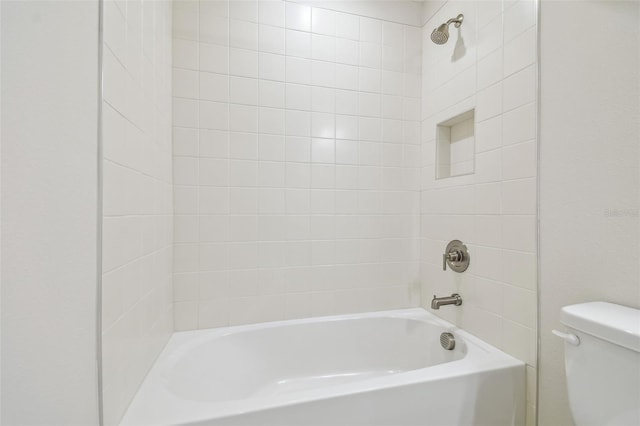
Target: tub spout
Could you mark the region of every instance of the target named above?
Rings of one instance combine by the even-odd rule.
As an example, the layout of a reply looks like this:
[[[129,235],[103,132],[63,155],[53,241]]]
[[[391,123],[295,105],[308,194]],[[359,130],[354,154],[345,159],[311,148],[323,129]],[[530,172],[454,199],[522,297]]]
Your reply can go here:
[[[452,304],[458,306],[462,305],[462,299],[460,295],[455,293],[448,297],[441,297],[439,298],[434,295],[431,304],[431,309],[438,310],[441,306],[446,305],[450,305]]]

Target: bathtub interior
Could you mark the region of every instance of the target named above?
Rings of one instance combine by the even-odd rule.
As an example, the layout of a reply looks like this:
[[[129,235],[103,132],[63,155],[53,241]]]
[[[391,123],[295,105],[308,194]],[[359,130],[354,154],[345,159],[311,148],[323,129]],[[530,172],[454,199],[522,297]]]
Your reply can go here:
[[[463,340],[452,350],[444,350],[439,343],[439,336],[445,329],[434,324],[413,319],[382,317],[362,319],[338,319],[297,324],[260,327],[218,335],[205,335],[173,352],[163,367],[163,380],[170,392],[182,399],[217,402],[251,398],[269,397],[354,382],[416,370],[465,358],[467,347]]]

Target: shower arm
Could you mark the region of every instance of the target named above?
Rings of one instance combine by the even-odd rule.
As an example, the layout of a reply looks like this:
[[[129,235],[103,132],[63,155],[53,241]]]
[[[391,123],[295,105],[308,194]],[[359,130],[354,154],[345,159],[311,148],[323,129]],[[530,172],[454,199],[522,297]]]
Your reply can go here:
[[[459,14],[457,17],[449,19],[446,23],[447,26],[453,23],[456,28],[459,28],[463,22],[464,16],[463,14]]]

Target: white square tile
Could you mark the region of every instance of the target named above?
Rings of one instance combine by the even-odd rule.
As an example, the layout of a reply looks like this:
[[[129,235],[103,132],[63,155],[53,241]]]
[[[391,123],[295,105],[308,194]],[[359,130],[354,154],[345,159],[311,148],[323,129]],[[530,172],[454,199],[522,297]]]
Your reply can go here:
[[[285,181],[285,162],[267,162],[261,161],[258,165],[258,186],[280,188],[284,187]]]
[[[258,101],[258,80],[253,78],[248,78],[231,76],[229,79],[229,102],[248,105],[257,105]]]
[[[502,150],[502,176],[504,180],[532,177],[536,176],[536,146],[535,141],[531,141],[505,147]]]
[[[257,78],[258,64],[258,55],[255,51],[233,48],[231,48],[229,54],[229,74],[233,75]]]
[[[507,42],[531,27],[535,24],[536,14],[535,2],[531,0],[520,0],[504,12],[504,38]]]
[[[231,104],[229,107],[229,130],[240,132],[256,132],[258,124],[258,111],[257,107],[253,106]]]
[[[199,73],[200,85],[199,93],[200,99],[211,101],[226,102],[229,100],[229,78],[227,75],[204,72]]]
[[[259,31],[258,46],[260,51],[278,54],[285,54],[285,29],[266,25],[259,25]]]
[[[175,8],[172,19],[173,23],[172,22],[173,37],[192,40],[198,40],[198,35],[197,31],[198,27],[198,17],[197,2],[194,7],[188,7],[184,4],[183,7]]]
[[[335,138],[335,116],[331,114],[321,113],[317,113],[313,112],[311,116],[311,134],[313,137],[326,138]]]
[[[311,139],[307,137],[298,137],[288,136],[285,142],[286,146],[285,150],[286,154],[286,161],[295,162],[311,162]]]
[[[358,118],[354,116],[340,115],[336,115],[336,139],[349,139],[354,140],[358,138]]]
[[[290,188],[309,188],[310,182],[310,168],[309,164],[295,163],[286,163],[286,186]],[[287,206],[289,206],[289,195],[291,194],[288,190],[287,195]],[[288,213],[289,211],[289,207],[287,207]]]
[[[490,118],[502,113],[502,83],[498,83],[478,92],[477,98],[476,115],[476,121],[479,122]]]
[[[286,56],[266,53],[259,53],[259,77],[262,79],[280,81],[285,81],[285,57]]]
[[[312,84],[315,85],[327,87],[335,87],[335,63],[313,60],[311,64],[311,68]]]
[[[199,215],[199,242],[224,242],[229,240],[229,219],[227,215]]]
[[[311,7],[290,2],[286,2],[285,8],[286,18],[286,28],[302,31],[311,31]]]
[[[225,214],[229,212],[229,189],[224,187],[200,187],[198,190],[198,198],[199,200],[198,213],[203,214]]]
[[[329,163],[333,164],[335,161],[335,141],[332,139],[312,138],[311,153],[311,161],[315,163]]]
[[[478,44],[477,49],[479,58],[483,58],[503,45],[502,16],[496,16],[489,24],[483,27],[478,30],[477,41]]]
[[[229,325],[229,304],[224,300],[217,300],[205,300],[198,303],[197,310],[193,310],[198,313],[198,326],[201,328],[205,328],[220,327]]]
[[[536,79],[536,68],[534,64],[505,79],[503,85],[504,89],[503,102],[504,111],[508,111],[521,106],[535,101],[537,84]]]
[[[223,17],[228,17],[229,1],[227,0],[200,0],[199,5],[199,12],[201,15],[205,15]]]
[[[198,42],[190,40],[174,39],[173,41],[172,52],[173,66],[176,67],[191,69],[195,70],[198,66]]]
[[[259,108],[258,125],[258,131],[262,134],[269,134],[284,135],[285,131],[285,109],[265,108]]]
[[[357,41],[345,39],[337,39],[335,47],[335,58],[336,62],[351,65],[358,65],[359,61],[359,46]]]
[[[360,40],[365,42],[382,43],[382,21],[375,19],[363,17],[360,17]]]
[[[367,117],[380,117],[381,113],[381,96],[377,94],[360,92],[359,97],[359,115]]]
[[[198,328],[198,302],[194,301],[185,301],[183,302],[175,302],[173,309],[173,316],[174,326],[176,331],[191,330]]]
[[[381,141],[381,119],[377,118],[372,118],[360,117],[358,127],[359,125],[359,131],[360,139],[370,141]]]
[[[230,132],[229,151],[229,157],[235,159],[239,159],[252,160],[257,158],[257,135],[253,133],[244,133]]]
[[[217,299],[229,296],[229,275],[228,271],[210,271],[208,272],[202,272],[198,274],[198,282],[200,295],[202,300]]]
[[[229,0],[229,17],[235,19],[244,20],[253,22],[257,22],[257,18],[258,14],[257,10],[258,6],[258,0]]]
[[[404,72],[404,64],[405,66],[403,51],[399,49],[395,46],[383,45],[382,50],[381,65],[382,69],[399,72]]]
[[[336,164],[357,164],[358,160],[358,142],[354,140],[336,140]]]
[[[335,166],[332,164],[311,164],[311,188],[334,188],[335,184]]]
[[[198,156],[198,131],[194,129],[175,127],[174,126],[172,135],[173,147],[173,155],[178,156]]]
[[[202,158],[197,162],[197,166],[193,168],[199,171],[199,177],[197,184],[204,186],[224,186],[228,184],[228,160],[218,159]]]
[[[330,88],[318,87],[312,87],[312,94],[311,98],[312,102],[312,111],[332,113],[335,112],[335,93],[334,89]]]
[[[196,214],[198,207],[198,193],[197,188],[189,187],[182,187],[176,185],[174,189],[174,214]]]
[[[286,125],[286,134],[293,136],[311,136],[311,113],[302,111],[287,110],[286,115],[285,121]]]
[[[229,48],[224,46],[219,46],[214,44],[200,43],[199,45],[200,71],[214,72],[224,74],[228,73],[229,69]]]
[[[340,12],[336,12],[336,36],[341,38],[355,40],[359,40],[360,29],[359,16],[350,14]]]
[[[262,161],[284,161],[285,157],[285,138],[280,135],[270,135],[260,134],[258,137],[258,158]]]
[[[512,216],[504,215],[502,218],[503,240],[503,245],[505,249],[533,252],[536,248],[536,220],[534,215],[524,215]]]
[[[200,13],[199,20],[199,41],[201,42],[212,43],[220,45],[227,45],[230,39],[229,34],[229,21],[227,17],[223,17]]]
[[[286,53],[288,56],[292,56],[300,58],[311,58],[311,34],[304,32],[292,30],[286,30]]]
[[[173,96],[193,99],[197,99],[198,95],[198,73],[195,71],[177,68],[174,68],[172,74],[172,92]]]
[[[535,27],[533,27],[521,34],[505,45],[504,52],[504,75],[507,76],[532,64],[536,61],[537,49],[536,50],[537,38],[537,32]]]
[[[317,8],[312,8],[312,22],[311,24],[312,32],[319,34],[330,35],[332,36],[335,35],[336,27],[336,12],[330,10]]]
[[[285,87],[284,83],[266,80],[259,80],[259,92],[258,97],[260,106],[264,106],[278,108],[285,108]]]
[[[335,204],[335,195],[333,190],[319,189],[311,189],[311,214],[334,214]]]
[[[258,197],[259,215],[266,215],[285,214],[285,190],[282,188],[263,188],[259,190]],[[284,168],[284,163],[279,165]],[[283,182],[280,186],[284,186],[284,177]]]
[[[359,89],[362,91],[376,93],[380,93],[381,89],[381,74],[380,70],[360,67],[359,70]]]
[[[278,0],[258,0],[258,19],[260,23],[280,27],[284,27],[285,23],[285,2]]]
[[[311,80],[311,61],[307,59],[298,58],[290,57],[286,57],[286,81],[288,82],[302,84],[310,84]]]
[[[239,188],[229,188],[229,212],[233,214],[257,214],[258,208],[257,188],[254,188],[255,183],[248,185],[251,187]],[[237,165],[238,179],[253,180],[255,174],[242,176],[238,171],[242,168],[247,169],[251,167],[251,163],[246,165]]]
[[[536,134],[537,113],[535,103],[532,103],[508,112],[503,115],[503,145],[509,145],[533,139],[535,138]]]
[[[387,46],[404,47],[404,25],[399,24],[385,21],[382,25],[383,25],[382,31],[383,29],[382,43]]]
[[[197,127],[198,102],[194,100],[174,98],[172,112],[173,110],[173,124],[177,126],[186,127]]]
[[[199,127],[204,129],[225,130],[229,129],[229,108],[228,104],[215,102],[203,101],[198,102],[199,114]]]
[[[278,27],[284,27],[285,22],[284,19],[285,2],[278,0],[258,0],[258,21],[262,24],[272,25]]]
[[[483,152],[493,150],[502,147],[502,116],[497,116],[490,119],[477,123],[475,127],[475,140],[476,152]]]
[[[350,65],[336,64],[335,67],[335,87],[341,89],[352,90],[358,87],[359,76],[358,75],[358,67]]]
[[[323,35],[317,34],[313,34],[311,39],[312,51],[312,58],[317,60],[330,61],[332,62],[335,61],[335,57],[336,45],[334,37],[330,36]]]
[[[477,71],[477,84],[479,89],[485,88],[498,82],[502,79],[503,72],[502,67],[502,56],[503,54],[502,49],[497,49],[478,62]],[[505,95],[507,92],[507,88],[505,84]]]
[[[504,260],[502,268],[504,281],[511,285],[535,291],[536,287],[537,267],[537,259],[535,253],[531,253],[516,251],[504,250],[502,255]]]
[[[338,114],[357,115],[358,111],[358,99],[357,92],[353,91],[343,90],[336,90],[336,108],[335,112]],[[357,75],[357,68],[356,70],[356,77]]]
[[[307,85],[293,84],[286,84],[286,107],[289,109],[309,111],[311,110],[311,87]]]
[[[365,67],[380,69],[381,65],[382,49],[381,45],[376,43],[360,42],[360,46],[359,65]]]
[[[224,131],[202,129],[198,131],[199,143],[199,155],[202,157],[209,157],[224,158],[228,156],[228,132]]]

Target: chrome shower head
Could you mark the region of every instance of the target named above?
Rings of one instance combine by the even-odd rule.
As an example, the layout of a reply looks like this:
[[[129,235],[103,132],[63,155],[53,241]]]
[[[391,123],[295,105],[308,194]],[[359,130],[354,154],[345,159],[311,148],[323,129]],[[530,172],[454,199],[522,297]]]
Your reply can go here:
[[[440,45],[445,44],[448,40],[449,36],[448,25],[446,24],[442,24],[432,31],[431,36],[431,40],[436,44]]]
[[[452,23],[454,23],[455,27],[459,28],[463,22],[464,16],[463,14],[459,14],[456,18],[449,19],[447,22],[442,24],[432,31],[431,36],[431,40],[436,44],[440,45],[444,44],[448,41],[449,35],[448,27]]]

